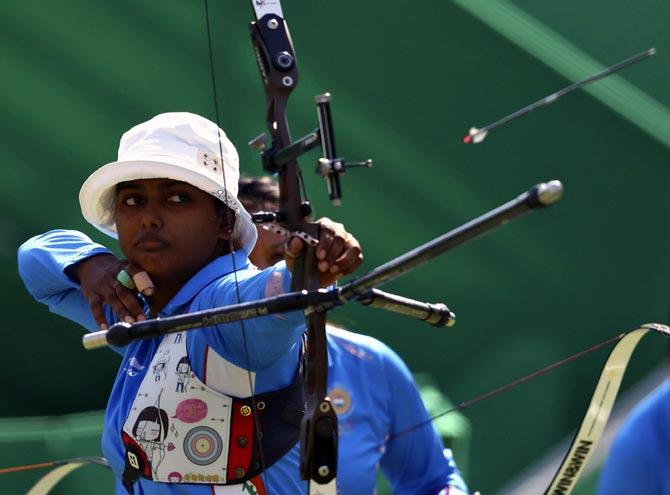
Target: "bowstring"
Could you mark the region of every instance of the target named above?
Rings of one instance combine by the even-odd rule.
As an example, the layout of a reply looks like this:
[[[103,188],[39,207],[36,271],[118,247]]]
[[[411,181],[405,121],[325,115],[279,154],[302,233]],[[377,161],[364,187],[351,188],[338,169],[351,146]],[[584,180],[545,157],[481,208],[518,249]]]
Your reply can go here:
[[[227,222],[229,250],[231,255],[237,302],[241,303],[241,299],[235,254],[235,247],[233,239],[233,232],[235,216],[233,211],[228,205],[228,191],[223,158],[222,142],[217,89],[210,22],[208,0],[204,0],[206,28],[209,54],[211,81],[218,140],[224,189],[224,195],[228,218]],[[254,422],[255,434],[255,440],[258,446],[258,451],[260,459],[260,476],[267,493],[269,494],[268,486],[265,480],[265,472],[266,468],[264,452],[262,446],[260,424],[256,399],[250,367],[251,367],[246,329],[244,320],[239,320],[247,365],[248,384],[251,395],[252,413]]]

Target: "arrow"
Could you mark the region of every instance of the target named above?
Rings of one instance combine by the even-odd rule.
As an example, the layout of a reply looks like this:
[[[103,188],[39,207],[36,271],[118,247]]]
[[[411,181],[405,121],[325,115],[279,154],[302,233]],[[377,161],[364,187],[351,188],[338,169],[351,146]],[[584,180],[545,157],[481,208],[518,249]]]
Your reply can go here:
[[[554,102],[560,97],[572,92],[587,85],[610,75],[647,58],[655,54],[657,50],[652,47],[629,58],[616,64],[602,70],[586,78],[574,83],[539,100],[482,128],[472,127],[463,139],[464,144],[476,143],[475,144],[481,143],[486,137],[489,131],[493,129],[504,125],[516,119],[537,109],[548,105]]]

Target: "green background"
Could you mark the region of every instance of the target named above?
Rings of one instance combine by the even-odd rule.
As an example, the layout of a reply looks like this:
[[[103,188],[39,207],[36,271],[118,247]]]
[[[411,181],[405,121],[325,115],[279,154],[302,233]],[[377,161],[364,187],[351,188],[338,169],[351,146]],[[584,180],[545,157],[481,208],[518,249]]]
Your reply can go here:
[[[295,45],[302,77],[289,105],[289,118],[296,138],[316,126],[313,95],[330,90],[339,153],[351,159],[375,158],[375,169],[350,171],[344,178],[344,205],[338,210],[328,204],[323,181],[311,173],[317,154],[302,159],[310,198],[318,213],[344,222],[365,248],[364,272],[516,196],[535,183],[559,177],[565,183],[565,198],[552,208],[526,216],[399,279],[385,288],[417,299],[445,302],[459,315],[453,329],[437,329],[374,309],[347,307],[332,315],[336,321],[389,343],[415,371],[430,372],[453,401],[460,402],[638,324],[668,319],[668,201],[670,120],[666,107],[670,94],[670,33],[667,28],[670,5],[659,1],[621,2],[474,1],[363,3],[351,0],[298,2],[283,2]],[[111,351],[84,352],[80,330],[29,299],[16,272],[15,249],[28,237],[55,227],[82,229],[100,241],[108,241],[80,220],[77,189],[92,170],[115,159],[119,136],[131,126],[164,111],[190,111],[214,118],[203,3],[183,0],[83,1],[10,0],[0,3],[0,164],[0,261],[3,271],[3,340],[1,417],[55,415],[103,408],[119,359]],[[578,425],[607,352],[600,352],[466,411],[473,430],[469,466],[469,484],[489,495]],[[264,98],[247,32],[251,11],[247,1],[210,1],[216,74],[222,124],[240,152],[242,170],[261,174],[260,159],[244,144],[264,129]],[[653,45],[659,54],[615,77],[625,88],[604,105],[607,82],[576,93],[491,133],[483,144],[466,146],[460,141],[471,125],[482,126],[591,73],[580,71],[585,54],[607,66]],[[666,342],[657,337],[644,341],[632,362],[626,388],[660,361]],[[56,453],[27,445],[1,448],[2,466],[50,460]],[[542,29],[512,22],[525,12]],[[4,475],[0,487],[9,486],[22,475]],[[562,49],[567,49],[564,66],[551,60]],[[72,455],[96,454],[94,445]],[[557,35],[569,45],[555,44]]]

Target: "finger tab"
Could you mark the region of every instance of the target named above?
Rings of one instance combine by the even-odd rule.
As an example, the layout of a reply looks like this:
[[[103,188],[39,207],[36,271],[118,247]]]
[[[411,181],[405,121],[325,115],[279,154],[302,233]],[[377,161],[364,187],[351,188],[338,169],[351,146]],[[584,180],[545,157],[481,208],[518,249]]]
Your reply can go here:
[[[133,280],[137,290],[146,296],[152,296],[155,290],[154,284],[146,271],[142,271],[137,273],[133,275]]]

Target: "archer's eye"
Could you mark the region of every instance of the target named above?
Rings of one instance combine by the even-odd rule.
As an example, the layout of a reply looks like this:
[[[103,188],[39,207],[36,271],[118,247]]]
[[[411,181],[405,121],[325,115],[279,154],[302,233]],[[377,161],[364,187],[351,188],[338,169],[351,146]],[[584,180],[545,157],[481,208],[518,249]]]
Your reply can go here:
[[[137,196],[132,195],[124,198],[123,197],[122,203],[127,206],[136,206],[140,204],[141,203],[141,199]]]
[[[179,193],[178,193],[170,195],[167,199],[168,201],[174,203],[183,203],[188,201],[189,197],[185,194]]]

